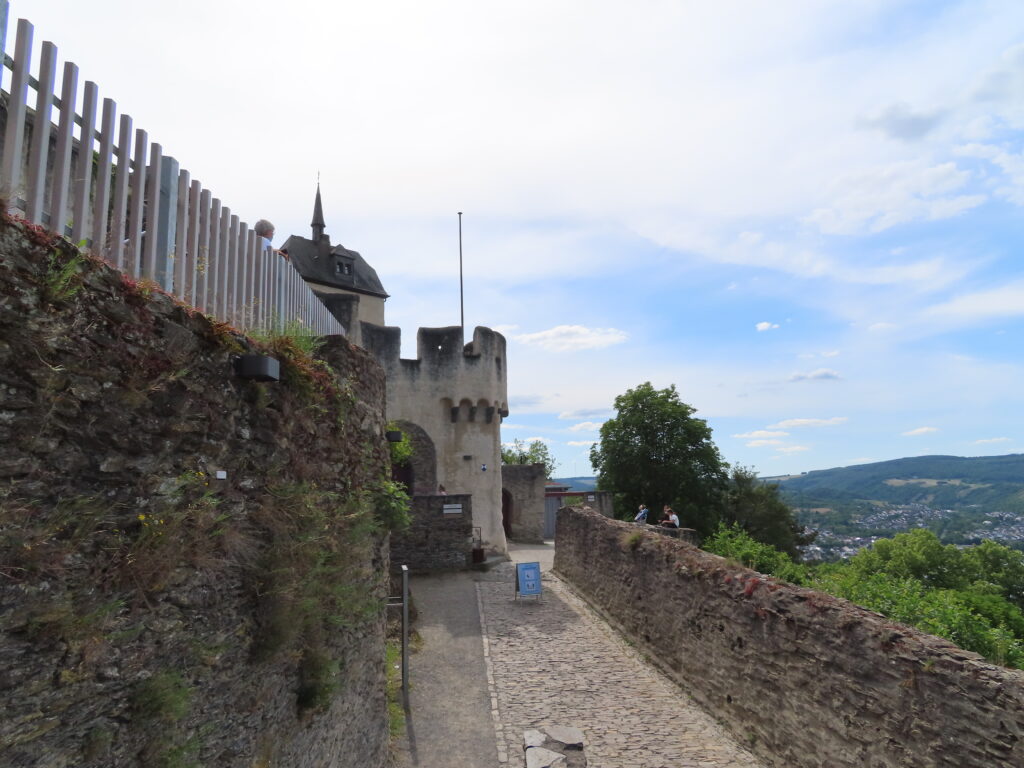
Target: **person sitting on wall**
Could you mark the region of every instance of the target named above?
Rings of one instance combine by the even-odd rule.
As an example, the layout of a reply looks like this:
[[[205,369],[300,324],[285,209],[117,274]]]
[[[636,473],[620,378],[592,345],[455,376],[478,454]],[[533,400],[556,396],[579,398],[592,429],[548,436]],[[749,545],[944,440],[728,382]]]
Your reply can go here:
[[[648,514],[648,510],[642,502],[639,506],[639,510],[633,521],[639,524],[644,524],[647,522]]]
[[[679,518],[671,508],[669,505],[665,505],[663,511],[664,518],[662,520],[660,524],[662,527],[678,529],[680,526]]]

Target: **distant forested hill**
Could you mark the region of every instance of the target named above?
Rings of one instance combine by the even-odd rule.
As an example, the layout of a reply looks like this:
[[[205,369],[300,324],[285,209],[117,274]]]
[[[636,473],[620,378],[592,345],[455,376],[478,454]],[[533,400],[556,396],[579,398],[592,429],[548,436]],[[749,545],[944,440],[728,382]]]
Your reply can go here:
[[[569,486],[569,491],[592,491],[596,489],[596,477],[582,477],[554,478],[554,481]]]
[[[827,506],[839,509],[867,502],[881,502],[900,505],[916,503],[937,509],[967,510],[972,509],[982,512],[1024,513],[1024,454],[987,457],[923,456],[810,472],[804,475],[775,478],[789,503],[802,508]]]

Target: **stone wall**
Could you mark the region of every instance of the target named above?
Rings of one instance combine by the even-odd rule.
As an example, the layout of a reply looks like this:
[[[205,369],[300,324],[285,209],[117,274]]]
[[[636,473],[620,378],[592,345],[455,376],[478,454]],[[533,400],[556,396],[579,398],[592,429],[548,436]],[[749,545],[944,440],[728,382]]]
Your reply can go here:
[[[841,599],[772,579],[670,538],[578,508],[566,508],[559,513],[554,568],[741,741],[778,766],[788,768],[850,767],[895,768],[1007,768],[1024,765],[1024,672],[997,667],[948,642],[888,620]]]
[[[543,463],[526,465],[501,465],[501,474],[503,491],[508,493],[510,498],[507,502],[503,496],[503,515],[506,504],[510,502],[511,528],[511,539],[521,542],[536,543],[543,542],[543,531],[545,500],[546,467]]]
[[[386,539],[373,510],[389,515],[384,479],[390,462],[383,435],[385,384],[382,371],[367,354],[334,337],[319,354],[332,368],[313,363],[286,338],[257,343],[94,260],[37,227],[0,220],[0,646],[0,687],[4,692],[0,764],[22,768],[201,765],[234,768],[377,766],[384,760],[388,740],[383,654],[388,562]],[[233,375],[235,355],[260,349],[281,359],[283,379],[277,383],[246,382]]]
[[[472,520],[472,495],[413,496],[411,507],[411,524],[407,530],[392,535],[391,542],[391,568],[396,569],[405,563],[413,573],[465,569],[471,564],[473,527]],[[462,505],[462,511],[457,514],[444,512],[444,505]]]

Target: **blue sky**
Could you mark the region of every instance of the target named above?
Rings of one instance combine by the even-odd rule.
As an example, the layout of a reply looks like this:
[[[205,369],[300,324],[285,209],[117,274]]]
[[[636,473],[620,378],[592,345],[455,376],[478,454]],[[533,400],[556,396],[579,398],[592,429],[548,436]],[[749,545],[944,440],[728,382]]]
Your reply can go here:
[[[464,211],[466,322],[499,328],[508,337],[510,412],[503,439],[545,438],[565,474],[590,474],[587,452],[616,395],[644,381],[675,387],[711,426],[724,458],[770,475],[927,453],[978,455],[1024,452],[1021,346],[1024,333],[1024,275],[1021,268],[1024,179],[1024,6],[1018,2],[787,1],[763,2],[432,2],[353,3],[183,2],[148,9],[127,1],[14,0],[11,16],[24,15],[91,79],[243,218],[274,219],[279,237],[307,232],[317,172],[321,177],[328,234],[373,263],[389,293],[387,322],[403,327],[407,352],[413,353],[416,326],[458,323],[457,211]]]

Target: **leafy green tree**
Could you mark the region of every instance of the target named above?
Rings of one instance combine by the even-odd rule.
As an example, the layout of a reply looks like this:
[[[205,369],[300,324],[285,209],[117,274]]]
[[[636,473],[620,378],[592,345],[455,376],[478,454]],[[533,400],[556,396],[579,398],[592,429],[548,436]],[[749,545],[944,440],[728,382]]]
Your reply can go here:
[[[960,550],[953,545],[944,545],[932,531],[924,529],[916,529],[898,534],[891,539],[879,539],[869,548],[860,551],[850,559],[849,564],[854,571],[862,575],[881,573],[900,578],[914,578],[929,587],[957,589],[965,587],[967,583]]]
[[[540,440],[533,440],[527,446],[521,439],[515,439],[511,445],[502,445],[501,452],[502,464],[528,464],[541,463],[545,465],[546,478],[551,480],[557,468],[557,463],[552,456],[546,443]]]
[[[961,550],[961,557],[964,576],[973,586],[973,591],[981,592],[983,583],[997,587],[999,593],[1019,608],[1024,608],[1024,553],[990,540],[984,540],[978,545]]]
[[[780,498],[778,485],[761,481],[754,472],[742,467],[734,467],[730,475],[724,502],[722,517],[725,522],[737,524],[756,540],[780,550],[795,559],[799,559],[800,553],[799,546],[808,544],[815,539],[816,533],[807,533],[797,521],[791,508]]]
[[[684,526],[692,527],[705,534],[713,532],[719,520],[727,481],[726,468],[711,437],[712,433],[705,420],[694,417],[695,409],[680,400],[674,385],[657,391],[649,381],[617,397],[613,403],[617,414],[603,424],[600,431],[600,442],[591,448],[590,460],[598,474],[598,488],[614,492],[616,512],[621,518],[632,517],[640,503],[645,503],[656,514],[664,504],[672,504]]]

